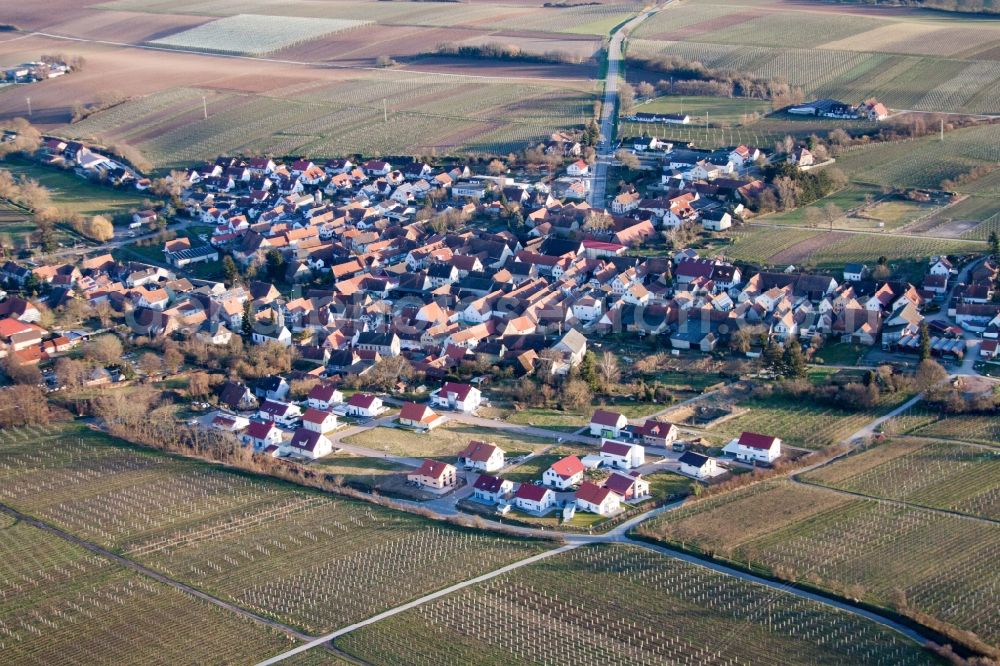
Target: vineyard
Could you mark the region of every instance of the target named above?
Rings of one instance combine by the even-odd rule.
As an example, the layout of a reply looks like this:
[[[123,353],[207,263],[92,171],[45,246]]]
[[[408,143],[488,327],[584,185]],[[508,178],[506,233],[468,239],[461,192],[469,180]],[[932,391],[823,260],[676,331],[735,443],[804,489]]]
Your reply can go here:
[[[853,411],[782,397],[755,398],[738,405],[748,410],[745,414],[725,421],[709,431],[735,437],[744,431],[778,435],[786,444],[812,449],[822,448],[846,438],[883,413],[902,403],[907,396],[903,394],[888,394],[883,396],[879,405],[872,409]]]
[[[158,664],[250,663],[295,645],[285,635],[125,569],[107,560],[29,525],[0,519],[0,650],[4,663],[85,664],[107,663]],[[310,663],[334,663],[319,650]]]
[[[305,18],[240,14],[223,18],[165,37],[150,41],[150,45],[213,53],[236,55],[262,55],[327,35],[365,25],[367,21],[336,19]]]
[[[637,547],[603,546],[577,549],[364,628],[336,640],[340,648],[373,664],[545,663],[560,666],[659,664],[734,666],[755,663],[810,664],[931,664],[917,645],[884,628],[817,603],[690,564],[676,561]]]
[[[469,578],[538,552],[541,544],[447,527],[373,505],[328,496],[195,463],[113,445],[100,435],[82,429],[32,428],[0,432],[0,501],[123,554],[229,601],[312,632],[327,631],[371,615],[455,581]]]
[[[938,412],[931,412],[919,406],[907,413],[916,413],[925,417],[924,421],[913,428],[899,431],[919,436],[940,438],[965,442],[972,442],[994,446],[1000,446],[1000,423],[996,416],[984,415],[944,415]]]
[[[324,86],[312,86],[301,91],[284,91],[281,96],[239,94],[180,88],[129,101],[62,129],[65,136],[95,138],[107,143],[125,140],[139,148],[155,165],[175,167],[229,153],[328,156],[359,153],[373,155],[441,152],[449,154],[480,152],[505,155],[545,140],[556,129],[577,127],[592,113],[593,93],[591,85],[563,86],[501,80],[472,84],[460,79],[436,75],[402,76],[397,73],[374,73]],[[206,95],[208,118],[203,118],[202,95]]]
[[[789,580],[805,580],[851,596],[893,606],[904,612],[921,612],[957,627],[974,633],[989,644],[1000,640],[1000,622],[994,610],[1000,583],[1000,571],[993,565],[1000,554],[1000,527],[993,523],[911,507],[904,507],[875,500],[853,499],[771,528],[766,534],[745,540],[726,554],[729,559],[766,570]],[[699,548],[700,519],[710,517],[713,526],[728,516],[730,526],[771,522],[771,515],[759,510],[754,517],[749,511],[754,499],[774,490],[773,484],[759,484],[671,512],[640,528],[646,535],[676,541],[677,530],[684,528],[686,546]],[[826,491],[786,482],[786,492],[813,494]],[[706,538],[710,540],[715,531],[707,531]],[[809,502],[807,494],[799,502]]]
[[[899,500],[918,505],[948,510],[1000,520],[1000,452],[968,445],[920,440],[898,440],[852,456],[807,474],[805,478],[811,481],[870,496]]]

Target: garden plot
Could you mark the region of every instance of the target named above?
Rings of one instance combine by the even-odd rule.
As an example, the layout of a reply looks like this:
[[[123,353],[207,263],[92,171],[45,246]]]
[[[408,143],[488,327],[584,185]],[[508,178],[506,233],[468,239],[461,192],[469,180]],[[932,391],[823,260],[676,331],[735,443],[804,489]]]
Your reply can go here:
[[[169,36],[150,41],[150,45],[203,52],[238,55],[262,55],[331,34],[354,28],[371,22],[361,20],[272,16],[249,14],[239,14],[219,19]]]
[[[756,584],[634,547],[602,546],[580,549],[554,557],[366,627],[337,640],[336,646],[372,664],[511,663],[541,663],[566,666],[657,664],[716,665],[740,663],[827,664],[930,664],[930,659],[915,643],[857,617]]]

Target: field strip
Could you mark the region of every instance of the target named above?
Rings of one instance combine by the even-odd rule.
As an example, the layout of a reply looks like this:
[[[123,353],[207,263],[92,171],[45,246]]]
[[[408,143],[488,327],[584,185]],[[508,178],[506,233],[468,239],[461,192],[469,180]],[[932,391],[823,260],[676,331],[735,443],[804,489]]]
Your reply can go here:
[[[901,507],[940,514],[952,517],[975,521],[995,526],[1000,524],[1000,520],[970,514],[959,511],[918,504],[902,500],[870,495],[862,492],[842,489],[816,482],[801,479],[798,474],[794,474],[789,478],[792,482],[838,494],[850,496],[860,499],[878,502]]]
[[[829,597],[802,590],[789,583],[780,583],[678,551],[641,541],[626,540],[627,543],[653,551],[664,556],[679,560],[724,574],[732,576],[802,598],[807,599],[868,620],[888,628],[923,645],[930,640],[914,629],[869,610],[848,604]]]
[[[258,666],[268,666],[333,640],[341,636],[424,604],[465,588],[491,579],[522,567],[577,548],[582,544],[574,543],[550,550],[513,563],[496,570],[456,584],[394,608],[357,623],[353,624],[320,637],[286,652],[259,663]]]
[[[593,83],[598,79],[496,76],[439,72],[411,69],[399,70],[387,70],[383,68],[361,66],[327,62],[312,62],[254,56],[201,52],[188,49],[153,46],[146,44],[135,44],[105,40],[90,39],[42,32],[33,32],[25,36],[34,36],[52,39],[124,48],[128,48],[211,57],[320,68],[378,72],[383,74],[389,71],[396,71],[402,74],[416,74],[464,79],[495,81],[534,81],[554,83]]]
[[[298,640],[309,641],[310,637],[280,623],[256,614],[212,596],[177,581],[124,557],[116,554],[96,544],[87,541],[16,510],[4,504],[0,504],[0,511],[12,517],[111,560],[118,564],[148,577],[246,618],[270,627]]]
[[[844,228],[834,227],[833,231],[837,233],[886,237],[908,238],[925,240],[956,241],[975,243],[986,245],[987,241],[949,237],[933,236],[921,234],[907,234],[891,232],[884,232]],[[800,228],[806,231],[816,231],[820,233],[826,232],[829,233],[827,229],[806,228],[790,224],[781,224],[757,222],[749,222],[744,226],[753,227],[761,227],[782,229],[795,228]]]

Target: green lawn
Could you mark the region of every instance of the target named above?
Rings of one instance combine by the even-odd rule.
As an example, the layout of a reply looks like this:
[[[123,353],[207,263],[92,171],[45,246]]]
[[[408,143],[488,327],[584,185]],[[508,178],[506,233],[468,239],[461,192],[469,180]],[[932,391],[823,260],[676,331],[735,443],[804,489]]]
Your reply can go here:
[[[132,188],[119,190],[108,186],[93,184],[69,171],[39,164],[24,158],[11,156],[4,160],[1,168],[11,171],[15,175],[23,175],[34,179],[51,191],[53,205],[70,211],[87,215],[103,214],[108,215],[117,215],[127,213],[133,208],[140,208],[147,197]]]
[[[825,345],[818,350],[814,359],[821,359],[825,364],[834,365],[856,365],[860,358],[868,349],[867,347],[845,343],[837,343],[833,344]]]
[[[728,125],[745,124],[753,121],[752,114],[768,114],[771,110],[771,102],[764,100],[753,100],[738,98],[683,96],[678,95],[657,97],[647,102],[636,105],[635,110],[639,112],[654,113],[688,114],[695,123],[703,123],[707,112],[710,123],[715,124],[723,123]]]

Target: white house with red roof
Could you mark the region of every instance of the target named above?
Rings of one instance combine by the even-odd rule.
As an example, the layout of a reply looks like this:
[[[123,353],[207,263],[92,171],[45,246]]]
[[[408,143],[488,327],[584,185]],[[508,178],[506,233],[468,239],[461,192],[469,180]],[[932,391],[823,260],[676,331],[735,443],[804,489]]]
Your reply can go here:
[[[436,493],[444,493],[454,488],[457,482],[457,470],[455,466],[444,462],[429,459],[425,459],[423,463],[419,469],[407,475],[407,480],[426,490]]]
[[[331,454],[333,449],[332,441],[320,432],[301,427],[294,432],[291,440],[282,447],[284,453],[295,455],[311,459],[316,459]]]
[[[481,392],[471,385],[452,382],[446,382],[439,390],[431,394],[433,405],[466,413],[471,413],[478,409],[482,401]]]
[[[336,429],[338,425],[337,415],[329,411],[308,407],[302,417],[303,428],[320,433],[328,432]]]
[[[473,492],[472,499],[479,502],[487,504],[494,504],[499,502],[513,491],[513,482],[494,476],[487,474],[482,474],[477,479],[473,487]]]
[[[257,414],[260,418],[276,422],[289,428],[302,414],[300,406],[275,400],[265,400],[259,407]]]
[[[584,160],[580,159],[568,166],[566,172],[568,176],[575,177],[581,177],[589,175],[590,169],[588,163]]]
[[[241,437],[243,443],[251,445],[255,452],[259,452],[270,446],[276,446],[281,444],[283,438],[281,430],[271,421],[265,422],[251,422],[244,431]]]
[[[555,505],[556,499],[555,493],[549,488],[528,483],[521,483],[514,495],[513,504],[519,509],[528,513],[543,514],[547,512]]]
[[[607,439],[603,439],[600,451],[600,457],[606,466],[618,469],[633,469],[645,465],[645,454],[644,447],[639,444],[633,444]]]
[[[445,417],[433,411],[429,406],[413,402],[406,402],[402,407],[398,418],[400,425],[409,427],[420,430],[432,430],[445,422]]]
[[[344,402],[344,397],[342,392],[333,385],[328,383],[321,383],[314,386],[310,391],[307,397],[307,403],[310,408],[325,410],[332,408],[333,406]]]
[[[609,488],[605,486],[601,486],[589,481],[584,481],[576,492],[576,508],[603,516],[609,516],[620,511],[620,497]]]
[[[362,418],[375,418],[384,411],[382,400],[378,397],[370,394],[362,393],[356,393],[348,400],[346,410],[347,415]]]
[[[474,440],[469,442],[466,448],[459,452],[457,456],[459,465],[469,468],[489,473],[501,469],[505,464],[505,452],[500,447],[493,443]]]
[[[628,419],[620,413],[603,410],[596,410],[593,415],[590,422],[590,434],[595,437],[616,438],[621,436],[621,432],[628,424]]]
[[[566,490],[578,484],[583,480],[584,470],[584,466],[581,460],[576,456],[568,456],[553,463],[543,474],[543,481],[544,485],[553,487],[562,490]]]
[[[747,462],[763,462],[768,464],[772,463],[781,456],[781,438],[749,432],[743,432],[740,437],[732,440],[723,448],[723,452],[734,456],[739,460]]]
[[[650,497],[650,484],[648,480],[643,479],[641,474],[635,470],[627,474],[619,472],[613,472],[602,485],[621,497],[624,502],[641,501]]]
[[[245,429],[250,425],[250,421],[245,417],[237,415],[221,414],[215,416],[211,424],[214,429],[226,432],[239,432]]]

